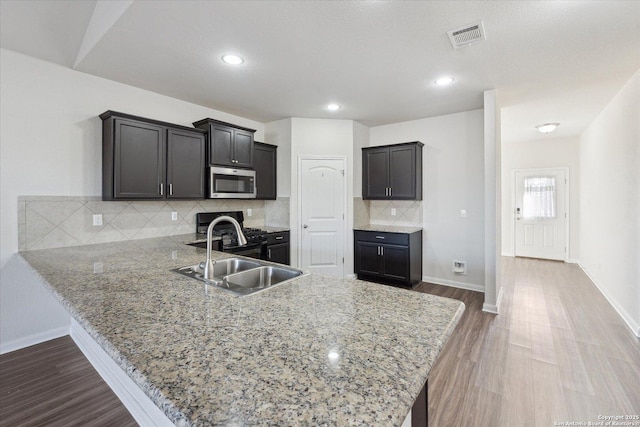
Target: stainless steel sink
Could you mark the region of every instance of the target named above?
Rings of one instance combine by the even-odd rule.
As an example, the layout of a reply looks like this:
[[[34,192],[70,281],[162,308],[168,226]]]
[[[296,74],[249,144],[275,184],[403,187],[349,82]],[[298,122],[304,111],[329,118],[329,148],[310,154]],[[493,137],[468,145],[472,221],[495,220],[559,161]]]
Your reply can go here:
[[[253,294],[290,281],[306,274],[295,268],[265,264],[257,261],[240,258],[227,258],[218,260],[214,264],[214,279],[204,279],[203,274],[203,263],[174,269],[173,271],[218,287],[238,295],[246,295]]]

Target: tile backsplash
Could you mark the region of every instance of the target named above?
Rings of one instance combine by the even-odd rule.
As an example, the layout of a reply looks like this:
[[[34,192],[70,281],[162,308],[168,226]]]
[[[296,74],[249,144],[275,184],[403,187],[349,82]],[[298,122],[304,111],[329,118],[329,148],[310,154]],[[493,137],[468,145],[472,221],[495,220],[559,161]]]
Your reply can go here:
[[[421,201],[397,201],[399,200],[387,201],[371,200],[369,203],[369,219],[371,224],[378,224],[404,226],[423,227],[423,210]],[[392,215],[392,209],[395,209],[395,215]]]
[[[245,218],[244,224],[248,227],[260,227],[265,225],[265,202],[261,200],[206,200],[170,201],[102,201],[100,197],[32,196],[20,196],[18,200],[19,250],[41,249],[128,240],[192,233],[195,231],[195,214],[199,212],[212,211],[226,211],[243,210]],[[102,214],[102,226],[93,226],[93,214]],[[177,220],[171,220],[171,212],[177,212]],[[285,207],[288,227],[288,198]],[[247,209],[252,209],[252,216],[248,216]]]
[[[288,228],[290,225],[290,199],[287,197],[279,197],[275,200],[265,200],[265,225],[277,227],[283,227]]]

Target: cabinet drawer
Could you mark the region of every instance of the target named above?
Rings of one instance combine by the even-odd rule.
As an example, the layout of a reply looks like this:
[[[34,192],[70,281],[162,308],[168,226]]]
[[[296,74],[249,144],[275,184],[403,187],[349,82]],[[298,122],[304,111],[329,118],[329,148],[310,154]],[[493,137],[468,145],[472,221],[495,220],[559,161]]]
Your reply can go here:
[[[290,238],[290,234],[289,231],[287,231],[283,232],[271,233],[267,234],[267,244],[270,245],[289,242]]]
[[[377,232],[369,231],[362,231],[356,230],[354,236],[356,241],[374,242],[382,244],[384,243],[388,244],[409,245],[409,235],[404,233]]]

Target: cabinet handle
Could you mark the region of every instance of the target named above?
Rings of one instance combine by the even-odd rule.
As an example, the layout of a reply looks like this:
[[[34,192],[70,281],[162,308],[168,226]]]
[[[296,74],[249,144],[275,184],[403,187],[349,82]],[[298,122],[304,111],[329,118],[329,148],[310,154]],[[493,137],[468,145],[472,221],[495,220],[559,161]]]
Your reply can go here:
[[[268,249],[268,258],[270,261],[271,257],[271,249]]]
[[[383,236],[375,236],[376,239],[383,239],[384,241],[385,237]]]
[[[389,196],[392,196],[392,187],[389,187]]]
[[[385,190],[385,196],[388,196],[388,187],[386,187]]]
[[[160,195],[163,195],[163,183],[160,183]]]
[[[380,248],[381,250],[381,256],[384,256],[384,247],[381,246]]]
[[[285,237],[283,236],[279,236],[275,237],[275,240],[281,240]]]
[[[172,184],[169,184],[169,195],[173,195],[173,191]]]
[[[378,246],[377,249],[377,255],[380,256],[380,246]]]

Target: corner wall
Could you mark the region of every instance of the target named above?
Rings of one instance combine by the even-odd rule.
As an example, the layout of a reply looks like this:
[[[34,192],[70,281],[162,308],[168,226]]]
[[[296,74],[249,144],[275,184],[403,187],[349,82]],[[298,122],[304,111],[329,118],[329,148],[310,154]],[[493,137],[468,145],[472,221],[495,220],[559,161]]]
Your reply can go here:
[[[483,110],[477,110],[381,126],[370,128],[370,146],[376,146],[420,140],[423,144],[423,199],[422,203],[423,239],[423,279],[429,282],[481,291],[485,289],[484,244],[484,153]],[[467,261],[467,275],[453,275],[452,270],[452,260]],[[461,218],[460,210],[466,210],[466,218]]]
[[[634,75],[598,116],[580,136],[580,164],[581,168],[580,185],[580,265],[639,338],[640,335],[640,70]]]

